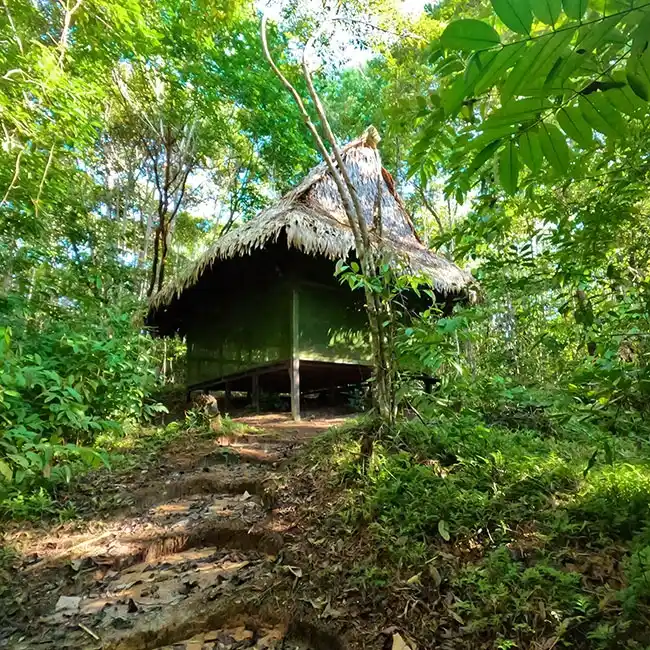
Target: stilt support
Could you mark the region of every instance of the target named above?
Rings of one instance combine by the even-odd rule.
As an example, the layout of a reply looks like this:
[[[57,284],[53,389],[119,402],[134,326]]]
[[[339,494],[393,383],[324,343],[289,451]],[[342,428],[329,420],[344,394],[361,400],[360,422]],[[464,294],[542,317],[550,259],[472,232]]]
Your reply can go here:
[[[252,405],[256,413],[260,413],[260,396],[259,375],[255,373],[252,377],[252,389],[251,393],[252,399]]]
[[[294,288],[292,294],[292,309],[291,332],[292,343],[291,350],[291,359],[289,371],[290,375],[291,407],[292,416],[294,421],[298,421],[301,419],[300,404],[300,368],[299,345],[299,318],[298,291]]]

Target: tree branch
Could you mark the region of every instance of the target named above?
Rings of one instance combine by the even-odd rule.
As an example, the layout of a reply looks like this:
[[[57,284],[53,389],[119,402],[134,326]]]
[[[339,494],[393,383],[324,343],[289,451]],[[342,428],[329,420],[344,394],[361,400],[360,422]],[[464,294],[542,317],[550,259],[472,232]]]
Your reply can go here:
[[[14,35],[14,39],[18,46],[21,54],[24,54],[24,50],[21,38],[14,22],[6,0],[3,0],[3,5],[5,9],[6,14]]]
[[[264,54],[269,64],[276,75],[295,100],[304,123],[307,127],[312,135],[319,151],[332,175],[345,207],[347,213],[353,213],[350,196],[337,171],[333,161],[300,96],[295,88],[283,74],[275,63],[270,53],[267,40],[266,28],[268,19],[265,14],[262,18],[260,30],[262,43]],[[359,240],[359,235],[355,226],[351,224],[357,245],[363,244]]]
[[[38,194],[34,202],[35,210],[35,216],[37,219],[39,210],[40,200],[43,189],[50,166],[53,158],[54,150],[55,145],[53,144],[50,150],[49,154],[39,186]]]
[[[62,67],[67,49],[69,34],[72,22],[72,17],[82,4],[82,0],[77,0],[75,4],[71,7],[66,3],[62,2],[62,0],[58,0],[64,11],[64,21],[63,28],[59,44],[60,53],[58,62],[60,67]]]
[[[7,200],[10,193],[14,188],[19,176],[20,170],[20,164],[21,158],[25,150],[24,146],[18,153],[15,165],[13,177],[11,182],[3,198],[0,202],[0,209],[5,205]]]

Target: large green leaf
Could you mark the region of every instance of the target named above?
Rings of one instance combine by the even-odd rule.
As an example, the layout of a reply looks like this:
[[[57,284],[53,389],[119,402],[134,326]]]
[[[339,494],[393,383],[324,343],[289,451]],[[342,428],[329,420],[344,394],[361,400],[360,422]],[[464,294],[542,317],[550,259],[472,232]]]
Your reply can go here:
[[[636,57],[641,56],[647,49],[650,44],[650,11],[648,11],[638,25],[634,33],[630,55]]]
[[[588,97],[582,96],[579,99],[579,104],[580,110],[586,121],[597,131],[609,137],[615,138],[619,137],[624,129],[620,116],[611,105],[606,102],[597,92]]]
[[[538,173],[541,169],[543,161],[543,155],[538,133],[538,129],[528,129],[519,135],[519,152],[524,162],[533,173]]]
[[[499,179],[502,186],[507,193],[511,195],[515,194],[517,190],[519,171],[519,163],[515,141],[511,139],[506,145],[499,156]]]
[[[537,117],[541,112],[554,106],[550,100],[543,98],[525,98],[520,100],[512,100],[503,104],[501,108],[494,112],[494,116],[502,117],[504,119],[514,119],[514,121],[523,121]]]
[[[0,474],[7,482],[11,482],[13,476],[13,472],[10,466],[4,461],[0,459]]]
[[[578,34],[576,41],[572,45],[572,51],[570,55],[566,57],[560,68],[557,72],[556,77],[560,82],[564,82],[581,69],[588,70],[590,66],[594,67],[594,62],[591,53],[600,46],[613,31],[620,20],[620,16],[613,16],[593,25],[586,25],[581,28]],[[569,29],[566,32],[574,36],[577,31]],[[598,67],[590,71],[596,76],[599,71]]]
[[[497,54],[488,66],[486,66],[482,75],[476,82],[474,92],[478,95],[492,87],[503,75],[508,69],[516,64],[526,47],[526,42],[522,41],[504,46]]]
[[[588,148],[593,145],[593,134],[591,126],[585,120],[580,110],[576,107],[565,107],[558,112],[556,116],[560,126],[567,136],[583,147]]]
[[[452,116],[457,114],[461,107],[465,94],[465,83],[463,77],[457,77],[449,87],[441,91],[440,96],[442,105],[447,116]]]
[[[641,22],[637,28],[634,35],[633,42],[626,68],[626,73],[628,82],[631,88],[636,95],[645,101],[650,101],[650,13]]]
[[[472,96],[475,92],[475,88],[477,83],[490,68],[499,53],[495,51],[476,51],[471,56],[466,65],[464,74],[465,90],[465,96]]]
[[[533,86],[540,81],[540,72],[546,69],[550,70],[560,54],[571,40],[574,34],[573,30],[565,30],[542,37],[527,48],[525,52],[508,76],[501,91],[503,101],[519,94],[525,94],[526,86]]]
[[[624,87],[611,89],[604,92],[604,98],[608,101],[617,109],[622,113],[631,117],[638,117],[642,113],[647,113],[647,106],[631,89],[627,83]]]
[[[579,37],[576,43],[576,51],[583,53],[591,53],[596,49],[612,35],[621,19],[621,15],[617,15],[609,17],[594,25],[586,25],[582,27],[579,33]]]
[[[541,148],[544,155],[554,170],[559,174],[565,174],[568,169],[570,156],[568,147],[564,136],[558,128],[551,124],[542,124],[539,133]]]
[[[449,49],[453,49],[471,51],[492,47],[499,44],[500,40],[499,36],[494,28],[482,21],[473,19],[462,19],[450,23],[441,35],[441,41],[444,46]]]
[[[545,110],[552,108],[553,104],[549,100],[542,98],[526,98],[519,100],[511,100],[507,102],[499,109],[494,112],[481,126],[484,131],[501,127],[506,124],[519,125],[523,123],[538,119]]]
[[[608,102],[603,92],[597,92],[590,95],[591,104],[611,127],[616,137],[622,137],[627,131],[627,127],[625,121],[620,112],[612,103]]]
[[[554,25],[557,21],[560,15],[562,7],[562,3],[561,0],[531,0],[532,9],[536,17],[542,22],[549,25]]]
[[[470,176],[477,172],[493,155],[500,144],[500,140],[495,140],[479,152],[472,161],[468,168],[468,173]]]
[[[530,0],[491,0],[492,5],[497,15],[508,28],[515,32],[528,35],[532,25],[533,16],[530,4]]]
[[[467,149],[481,149],[496,140],[504,137],[513,135],[517,128],[511,124],[502,123],[494,128],[485,129],[485,122],[481,126],[483,132],[471,140],[467,144]]]
[[[585,13],[587,9],[588,5],[588,0],[562,0],[564,10],[568,17],[574,20],[581,20]]]
[[[644,77],[640,74],[635,66],[628,66],[626,73],[628,82],[630,87],[637,96],[645,101],[650,101],[650,85],[645,81]]]

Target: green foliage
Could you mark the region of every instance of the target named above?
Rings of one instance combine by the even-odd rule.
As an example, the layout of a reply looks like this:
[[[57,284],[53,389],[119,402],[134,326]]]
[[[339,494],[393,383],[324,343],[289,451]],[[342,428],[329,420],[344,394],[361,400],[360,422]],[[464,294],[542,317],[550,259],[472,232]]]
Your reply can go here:
[[[36,490],[35,499],[45,499],[43,490],[69,481],[76,466],[96,466],[107,463],[106,455],[92,446],[97,436],[108,431],[121,432],[123,422],[150,418],[164,407],[153,402],[149,397],[157,385],[154,353],[148,340],[133,328],[129,316],[117,309],[92,314],[87,324],[77,324],[68,319],[51,322],[45,327],[38,326],[23,317],[20,311],[4,313],[14,326],[0,328],[0,469],[3,496]]]
[[[445,171],[450,174],[447,191],[464,198],[477,176],[490,176],[490,161],[494,156],[499,162],[499,182],[508,194],[537,180],[579,178],[586,175],[589,152],[625,138],[647,121],[649,113],[650,65],[648,42],[650,31],[650,9],[647,3],[593,3],[589,8],[586,1],[564,2],[561,7],[559,0],[520,1],[491,0],[494,12],[509,31],[499,34],[488,23],[467,17],[452,21],[440,37],[441,50],[431,46],[439,60],[432,70],[436,76],[436,99],[422,117],[421,142],[413,149],[412,170],[427,179],[431,174],[430,160],[445,161]],[[541,151],[554,175],[531,155],[533,150]],[[527,174],[516,165],[518,151],[531,171]]]
[[[455,606],[456,613],[468,621],[468,633],[473,634],[488,634],[495,639],[495,648],[519,647],[519,640],[529,638],[552,637],[570,642],[571,635],[566,632],[590,620],[597,610],[597,603],[594,597],[581,589],[581,575],[577,572],[564,570],[545,561],[541,561],[530,567],[526,567],[514,559],[508,548],[502,547],[491,552],[476,566],[465,567],[453,580],[453,585],[463,593],[463,598]],[[544,616],[545,611],[553,611],[553,616]]]
[[[648,608],[646,541],[650,518],[649,476],[650,446],[632,436],[607,437],[599,426],[582,421],[578,414],[562,419],[568,405],[562,392],[528,389],[501,381],[492,384],[439,386],[439,395],[425,397],[418,403],[423,420],[402,421],[392,430],[375,431],[374,453],[365,471],[359,464],[359,438],[373,430],[373,422],[364,420],[328,435],[316,446],[313,457],[330,468],[333,480],[342,486],[338,515],[346,526],[356,525],[371,534],[377,567],[408,576],[418,571],[431,574],[448,609],[439,613],[462,627],[463,648],[489,642],[488,647],[529,647],[551,637],[573,647],[610,647],[618,639],[623,647],[633,648],[644,632],[635,628],[635,617]],[[615,445],[614,458],[597,462],[586,476],[584,470],[594,450]],[[618,558],[625,546],[631,550],[624,578]]]
[[[624,607],[630,614],[635,615],[643,614],[647,613],[650,606],[650,546],[640,544],[639,548],[635,549],[628,561],[627,566],[628,587],[622,593]]]
[[[180,271],[224,231],[256,213],[276,191],[291,183],[315,161],[292,104],[279,90],[261,54],[256,9],[246,2],[156,2],[97,0],[79,3],[39,3],[17,0],[0,7],[0,30],[2,34],[0,108],[3,118],[0,153],[0,499],[8,516],[54,509],[56,491],[76,473],[108,462],[101,445],[122,436],[132,423],[150,420],[164,411],[151,396],[166,381],[183,381],[182,364],[175,364],[178,344],[160,345],[141,331],[142,300],[153,274],[160,280]],[[275,32],[272,40],[284,42],[284,36]]]

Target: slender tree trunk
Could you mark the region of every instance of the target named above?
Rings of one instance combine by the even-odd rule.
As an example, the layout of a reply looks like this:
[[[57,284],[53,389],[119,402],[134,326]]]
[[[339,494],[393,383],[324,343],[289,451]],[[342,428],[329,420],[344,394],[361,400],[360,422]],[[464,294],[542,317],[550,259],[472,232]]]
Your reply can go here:
[[[150,298],[153,294],[155,288],[158,272],[159,256],[161,233],[161,224],[156,229],[154,239],[154,246],[152,264],[149,286],[147,293],[147,297]]]
[[[169,248],[169,239],[170,235],[168,223],[161,234],[161,251],[160,255],[158,276],[157,285],[158,292],[162,289],[164,282],[166,261]]]
[[[382,420],[393,423],[395,415],[395,403],[391,379],[392,365],[392,343],[385,340],[386,336],[390,337],[390,329],[383,326],[390,314],[382,303],[382,298],[368,286],[378,275],[377,259],[356,190],[343,161],[341,152],[328,120],[325,110],[315,89],[307,65],[306,52],[316,37],[312,37],[305,48],[302,64],[304,78],[324,134],[332,152],[333,158],[328,151],[299,94],[295,88],[281,72],[271,56],[266,35],[266,17],[262,17],[261,36],[264,54],[271,67],[282,83],[293,97],[300,111],[303,121],[312,135],[319,151],[323,157],[340,195],[354,237],[356,249],[362,272],[370,282],[364,285],[367,313],[370,332],[374,374],[373,394],[376,408]],[[369,146],[376,148],[378,138],[375,131],[369,129],[366,134]],[[381,182],[381,164],[379,163],[378,189]],[[381,240],[378,236],[376,244],[381,245]]]

